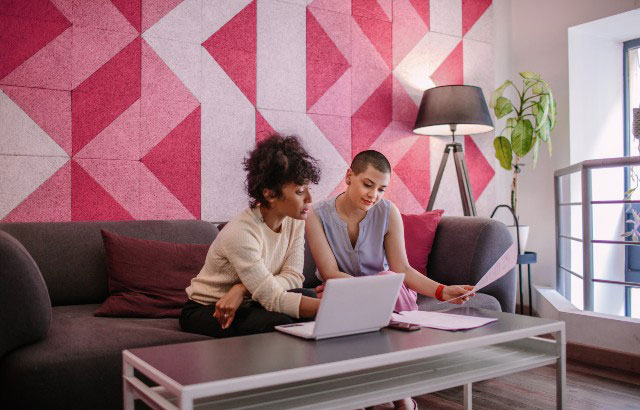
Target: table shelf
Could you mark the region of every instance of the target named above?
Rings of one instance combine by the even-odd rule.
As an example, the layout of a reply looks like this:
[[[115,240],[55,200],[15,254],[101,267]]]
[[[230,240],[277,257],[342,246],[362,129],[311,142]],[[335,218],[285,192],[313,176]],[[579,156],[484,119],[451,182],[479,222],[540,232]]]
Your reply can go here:
[[[555,353],[556,345],[555,341],[535,337],[507,343],[471,349],[462,352],[446,354],[402,364],[382,367],[364,371],[349,373],[339,377],[313,379],[302,382],[285,384],[276,388],[267,388],[242,391],[210,398],[195,400],[194,409],[269,409],[278,410],[302,408],[307,409],[349,409],[368,406],[463,385],[534,368],[557,363],[559,357]],[[162,396],[175,406],[178,401],[162,388],[154,388],[154,392]]]

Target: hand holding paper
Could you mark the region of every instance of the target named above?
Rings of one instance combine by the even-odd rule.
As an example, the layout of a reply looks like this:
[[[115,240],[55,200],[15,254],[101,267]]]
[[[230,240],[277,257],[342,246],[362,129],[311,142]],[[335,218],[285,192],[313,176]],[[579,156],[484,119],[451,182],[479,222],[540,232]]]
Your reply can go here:
[[[485,287],[503,276],[515,266],[517,261],[517,244],[514,242],[507,250],[482,277],[474,287],[473,290],[468,292],[453,299],[448,300],[445,302],[450,302],[468,296]],[[445,303],[444,301],[439,303]]]

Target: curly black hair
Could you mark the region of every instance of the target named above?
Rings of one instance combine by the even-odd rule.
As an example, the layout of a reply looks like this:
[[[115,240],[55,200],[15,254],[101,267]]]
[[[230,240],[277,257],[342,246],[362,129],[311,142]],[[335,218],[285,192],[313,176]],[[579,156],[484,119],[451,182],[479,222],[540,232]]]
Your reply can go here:
[[[271,189],[278,199],[282,197],[282,187],[287,184],[292,183],[299,185],[305,185],[309,183],[317,184],[320,179],[320,170],[316,159],[308,155],[297,136],[283,136],[279,134],[274,134],[260,142],[256,146],[243,161],[244,169],[247,173],[246,186],[247,192],[250,197],[250,205],[253,209],[259,204],[267,208],[269,204],[263,194],[264,189]]]

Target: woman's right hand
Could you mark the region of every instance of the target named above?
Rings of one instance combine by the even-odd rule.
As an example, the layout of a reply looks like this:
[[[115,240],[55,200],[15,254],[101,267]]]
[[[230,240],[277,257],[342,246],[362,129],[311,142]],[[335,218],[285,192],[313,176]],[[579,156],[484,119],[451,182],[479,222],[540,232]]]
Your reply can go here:
[[[324,291],[325,286],[324,282],[323,284],[316,286],[315,291],[318,299],[321,299]]]
[[[475,296],[475,293],[472,293],[464,297],[459,297],[465,294],[474,290],[474,287],[469,285],[455,285],[451,286],[445,286],[443,292],[443,299],[448,302],[454,304],[463,304],[468,301],[470,297]]]
[[[221,298],[216,302],[215,309],[213,316],[218,322],[223,329],[227,329],[232,324],[236,311],[243,301],[247,290],[242,284],[236,284]]]

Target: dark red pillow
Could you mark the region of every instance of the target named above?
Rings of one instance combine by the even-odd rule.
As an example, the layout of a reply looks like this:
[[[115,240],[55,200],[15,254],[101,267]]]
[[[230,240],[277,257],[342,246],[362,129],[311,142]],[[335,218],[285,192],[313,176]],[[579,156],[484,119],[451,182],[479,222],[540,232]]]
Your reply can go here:
[[[182,308],[187,299],[185,288],[189,286],[191,279],[199,273],[204,264],[209,245],[191,244],[182,244],[131,238],[101,230],[105,248],[108,273],[109,296],[96,312],[94,316],[143,317],[148,318],[179,317]]]
[[[405,244],[409,264],[418,271],[426,275],[426,268],[429,254],[431,251],[438,224],[445,210],[434,210],[414,215],[401,215],[403,220]]]

